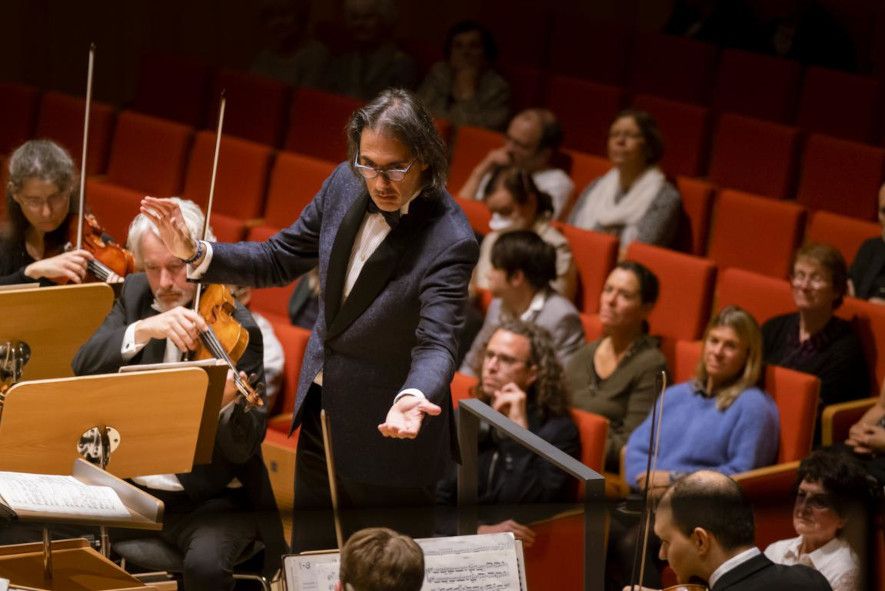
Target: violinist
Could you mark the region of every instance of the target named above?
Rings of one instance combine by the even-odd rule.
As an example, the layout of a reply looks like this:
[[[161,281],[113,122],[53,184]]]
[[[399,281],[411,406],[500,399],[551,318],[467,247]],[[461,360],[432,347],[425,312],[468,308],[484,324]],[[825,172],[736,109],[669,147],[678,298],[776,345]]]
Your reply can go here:
[[[786,566],[773,563],[755,545],[754,517],[751,505],[743,495],[738,484],[728,476],[712,471],[700,471],[687,476],[668,488],[663,496],[656,512],[654,531],[661,541],[660,558],[668,561],[680,584],[702,581],[713,591],[830,591],[831,587],[825,578],[817,571],[804,565]],[[681,589],[678,585],[667,589]],[[652,591],[643,586],[643,591]]]
[[[184,584],[187,589],[233,589],[232,571],[237,561],[255,540],[261,540],[266,548],[264,571],[269,576],[278,568],[285,546],[281,524],[260,449],[266,426],[266,406],[258,406],[248,411],[229,377],[219,421],[212,464],[197,466],[188,474],[152,475],[132,478],[136,484],[165,502],[166,512],[163,531],[158,536],[184,553]],[[196,347],[199,340],[198,331],[206,330],[206,321],[186,305],[194,298],[196,284],[187,281],[185,265],[167,250],[158,237],[152,222],[145,215],[138,215],[129,228],[128,245],[135,255],[137,266],[144,271],[126,276],[120,296],[103,324],[77,354],[73,363],[74,373],[81,375],[116,372],[120,366],[178,361],[182,352]],[[234,317],[249,332],[249,343],[236,368],[247,375],[254,374],[259,385],[264,381],[261,333],[247,310],[236,303]],[[200,235],[204,215],[194,202],[173,198],[193,239]],[[119,540],[127,532],[116,532],[113,537]]]
[[[7,205],[9,226],[2,238],[0,249],[0,285],[37,282],[50,285],[55,278],[62,278],[78,284],[84,280],[91,254],[85,250],[73,250],[65,252],[64,248],[69,240],[69,220],[78,213],[75,197],[78,174],[72,158],[64,148],[48,140],[30,140],[16,149],[9,160],[9,178],[7,186]]]

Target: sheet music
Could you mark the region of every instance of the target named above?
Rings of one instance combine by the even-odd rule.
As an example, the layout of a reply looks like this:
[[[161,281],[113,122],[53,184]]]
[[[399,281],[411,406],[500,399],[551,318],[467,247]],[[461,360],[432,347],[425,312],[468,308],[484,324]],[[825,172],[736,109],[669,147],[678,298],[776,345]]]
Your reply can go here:
[[[524,591],[524,577],[521,573],[521,548],[511,533],[476,535],[417,539],[416,542],[423,548],[425,559],[425,578],[421,591]],[[286,556],[283,561],[289,591],[334,591],[339,571],[339,556],[337,552],[322,554]]]
[[[130,514],[115,491],[111,487],[88,485],[71,476],[50,475],[9,472],[0,472],[0,498],[11,508],[16,511],[29,511],[71,515],[115,518],[119,517],[128,518]]]

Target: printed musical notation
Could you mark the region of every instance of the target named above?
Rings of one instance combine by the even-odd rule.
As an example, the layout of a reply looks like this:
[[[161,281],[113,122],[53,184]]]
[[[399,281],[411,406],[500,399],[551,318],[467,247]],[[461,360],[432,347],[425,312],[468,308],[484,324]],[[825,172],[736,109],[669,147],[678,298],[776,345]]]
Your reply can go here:
[[[116,518],[128,518],[131,514],[111,487],[88,485],[71,476],[50,475],[9,472],[0,472],[0,500],[14,511],[28,511],[52,514]]]

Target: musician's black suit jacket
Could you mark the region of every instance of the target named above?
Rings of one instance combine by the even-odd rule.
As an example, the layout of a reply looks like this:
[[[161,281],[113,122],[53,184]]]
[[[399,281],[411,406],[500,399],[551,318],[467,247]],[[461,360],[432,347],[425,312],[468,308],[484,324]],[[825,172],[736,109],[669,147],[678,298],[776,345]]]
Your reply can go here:
[[[265,545],[268,567],[278,567],[280,559],[286,548],[279,516],[267,472],[262,459],[260,445],[266,429],[266,407],[257,407],[246,413],[240,404],[234,404],[220,414],[212,463],[205,465],[196,465],[190,473],[177,475],[188,496],[197,503],[223,494],[227,484],[236,477],[246,489],[252,510],[256,512],[261,537]],[[77,375],[116,373],[122,365],[163,363],[167,341],[153,339],[129,362],[122,360],[121,349],[126,328],[133,322],[159,313],[151,307],[154,298],[144,273],[135,273],[126,277],[121,294],[101,326],[76,354],[72,366]],[[262,336],[249,311],[237,304],[234,316],[249,332],[249,345],[237,364],[237,368],[249,375],[255,374],[260,385],[264,383]]]
[[[478,245],[462,211],[447,192],[427,188],[409,204],[409,210],[366,262],[348,298],[341,302],[346,273],[355,238],[364,218],[369,198],[364,181],[345,163],[338,166],[294,224],[261,243],[213,244],[213,257],[204,281],[262,286],[285,285],[318,264],[323,300],[304,358],[296,398],[292,428],[300,425],[302,403],[317,374],[323,370],[323,407],[330,417],[336,468],[341,476],[353,481],[392,487],[413,487],[430,485],[441,477],[450,458],[458,456],[449,386],[457,365],[457,334],[463,322],[468,280],[478,257]],[[439,417],[426,417],[415,441],[383,438],[376,427],[383,422],[396,394],[404,388],[417,388],[443,409]]]
[[[717,581],[710,591],[832,591],[831,587],[825,577],[816,570],[802,565],[790,566],[775,564],[762,553],[724,574]]]

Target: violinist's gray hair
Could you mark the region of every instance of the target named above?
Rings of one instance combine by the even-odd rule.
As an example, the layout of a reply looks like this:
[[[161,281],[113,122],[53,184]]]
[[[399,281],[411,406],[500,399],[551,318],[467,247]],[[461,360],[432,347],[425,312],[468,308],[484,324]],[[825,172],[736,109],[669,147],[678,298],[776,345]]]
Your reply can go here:
[[[50,182],[56,185],[59,191],[68,191],[73,189],[78,180],[77,169],[70,153],[58,144],[50,140],[45,139],[29,140],[17,148],[10,157],[8,167],[9,174],[7,188],[7,192],[18,193],[22,188],[25,181],[32,178]]]
[[[446,147],[435,127],[432,116],[424,104],[413,94],[407,90],[391,88],[383,91],[369,103],[353,113],[346,128],[349,161],[352,167],[358,155],[361,136],[364,129],[368,128],[376,132],[392,136],[411,150],[411,156],[428,167],[423,174],[423,182],[441,191],[445,190],[448,168]]]
[[[155,224],[145,215],[141,213],[130,224],[127,241],[127,249],[133,253],[137,268],[143,269],[143,262],[141,244],[143,236],[149,231],[158,236],[158,231]],[[175,202],[179,207],[191,238],[196,241],[202,238],[202,231],[204,215],[200,207],[192,201],[176,197],[169,197],[171,201]],[[217,240],[210,226],[207,235],[207,240],[212,241]]]

